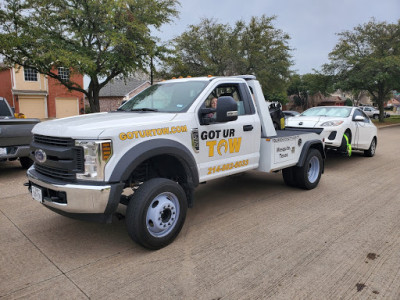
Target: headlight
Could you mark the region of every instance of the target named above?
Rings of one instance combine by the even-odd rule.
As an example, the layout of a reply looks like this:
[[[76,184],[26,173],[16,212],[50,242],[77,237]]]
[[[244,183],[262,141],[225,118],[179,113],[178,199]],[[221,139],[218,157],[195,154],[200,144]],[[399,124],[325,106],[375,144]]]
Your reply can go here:
[[[112,144],[111,140],[75,140],[75,146],[83,148],[84,152],[84,173],[79,173],[75,175],[77,179],[97,181],[104,181],[104,174],[105,166],[108,161],[112,155]]]
[[[344,122],[342,121],[328,121],[323,123],[319,126],[338,126],[342,124]]]

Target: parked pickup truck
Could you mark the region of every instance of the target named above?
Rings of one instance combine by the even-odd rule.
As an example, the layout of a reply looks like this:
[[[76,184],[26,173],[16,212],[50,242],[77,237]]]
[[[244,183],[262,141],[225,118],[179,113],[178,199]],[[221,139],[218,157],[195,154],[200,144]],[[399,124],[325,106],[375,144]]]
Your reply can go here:
[[[378,119],[379,117],[379,113],[381,112],[375,108],[371,106],[363,106],[359,107],[367,116],[374,119]],[[390,114],[386,112],[384,112],[384,116],[385,118],[389,118],[390,116]]]
[[[231,77],[207,77],[176,79],[162,82],[151,86],[124,104],[116,112],[100,113],[43,122],[33,128],[34,137],[31,147],[35,164],[28,170],[29,188],[34,199],[53,211],[71,217],[108,222],[119,205],[126,206],[126,223],[129,234],[133,240],[150,249],[158,249],[172,242],[182,228],[188,207],[192,207],[194,202],[194,190],[199,183],[250,170],[257,170],[261,172],[282,172],[285,184],[305,189],[312,189],[317,186],[324,168],[324,145],[318,129],[275,130],[260,84],[253,75]],[[216,109],[210,106],[217,98]]]
[[[32,137],[31,131],[34,125],[38,123],[39,119],[23,119],[15,118],[13,109],[9,105],[5,98],[0,97],[0,161],[11,160],[15,160],[19,158],[22,167],[27,169],[31,166],[33,162],[29,157],[30,151],[29,153],[30,144]]]

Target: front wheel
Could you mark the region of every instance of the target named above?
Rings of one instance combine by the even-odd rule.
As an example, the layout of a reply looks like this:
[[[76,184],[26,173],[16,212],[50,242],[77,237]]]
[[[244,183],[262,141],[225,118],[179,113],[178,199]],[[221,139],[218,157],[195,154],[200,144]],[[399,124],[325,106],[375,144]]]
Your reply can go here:
[[[373,157],[375,155],[377,143],[376,142],[376,138],[374,137],[371,142],[369,149],[364,151],[364,156],[369,157]]]
[[[126,222],[128,233],[133,240],[146,248],[154,250],[164,247],[171,243],[179,233],[184,223],[187,209],[187,202],[185,193],[182,187],[177,183],[171,180],[163,178],[155,178],[143,183],[134,193],[129,201],[126,214]]]
[[[311,148],[308,153],[303,166],[296,169],[296,181],[298,186],[304,189],[308,189],[309,190],[315,188],[319,183],[322,171],[323,162],[321,153],[317,149]]]

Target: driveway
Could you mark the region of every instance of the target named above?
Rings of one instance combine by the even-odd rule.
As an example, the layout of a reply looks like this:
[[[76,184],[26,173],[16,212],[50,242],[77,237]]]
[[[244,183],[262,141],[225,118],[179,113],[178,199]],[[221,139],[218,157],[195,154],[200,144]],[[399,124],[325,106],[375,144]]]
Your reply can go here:
[[[376,156],[369,159],[355,152],[350,159],[329,153],[324,174],[318,187],[310,192],[284,186],[281,174],[259,174],[251,171],[243,175],[211,181],[198,187],[195,194],[195,207],[189,210],[185,224],[178,238],[169,246],[158,251],[148,251],[133,243],[128,236],[123,220],[116,219],[112,224],[99,224],[73,220],[53,213],[31,198],[23,184],[26,180],[24,173],[17,162],[0,163],[0,298],[71,299],[99,298],[166,299],[400,299],[400,127],[380,128]]]

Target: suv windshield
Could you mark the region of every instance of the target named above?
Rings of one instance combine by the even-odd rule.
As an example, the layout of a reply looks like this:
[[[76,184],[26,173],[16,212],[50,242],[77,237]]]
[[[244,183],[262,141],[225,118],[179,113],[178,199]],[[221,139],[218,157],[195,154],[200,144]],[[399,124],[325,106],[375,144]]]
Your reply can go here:
[[[209,81],[184,81],[180,82],[173,82],[161,83],[151,86],[132,98],[118,109],[120,111],[148,111],[171,112],[181,112],[186,111],[201,92],[208,85]]]
[[[345,118],[350,115],[352,108],[350,107],[325,107],[321,106],[323,107],[315,107],[307,110],[302,113],[301,116],[318,116],[337,117]]]

